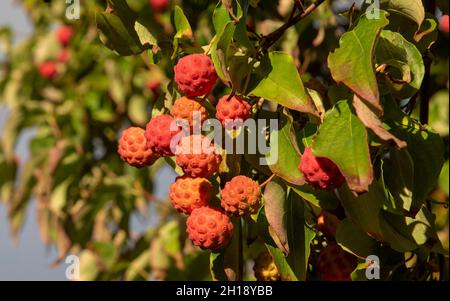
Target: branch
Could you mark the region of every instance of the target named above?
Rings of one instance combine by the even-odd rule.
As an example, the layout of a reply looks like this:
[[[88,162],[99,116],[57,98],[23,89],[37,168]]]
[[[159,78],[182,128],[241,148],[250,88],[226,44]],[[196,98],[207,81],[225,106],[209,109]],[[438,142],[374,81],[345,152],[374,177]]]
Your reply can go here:
[[[424,58],[425,72],[424,77],[421,88],[420,93],[420,120],[421,124],[427,124],[429,119],[429,103],[431,94],[430,87],[431,82],[430,78],[431,76],[430,72],[432,60],[431,52],[428,48],[424,55],[423,60]],[[430,0],[425,4],[426,8],[426,11],[432,14],[434,14],[436,10],[436,0]]]
[[[286,30],[293,26],[303,19],[311,13],[321,4],[326,0],[317,0],[317,1],[311,4],[306,8],[305,8],[303,12],[294,17],[289,19],[286,23],[276,30],[265,37],[262,44],[262,48],[267,50],[269,48],[284,34]],[[294,10],[296,10],[298,6],[294,5]]]

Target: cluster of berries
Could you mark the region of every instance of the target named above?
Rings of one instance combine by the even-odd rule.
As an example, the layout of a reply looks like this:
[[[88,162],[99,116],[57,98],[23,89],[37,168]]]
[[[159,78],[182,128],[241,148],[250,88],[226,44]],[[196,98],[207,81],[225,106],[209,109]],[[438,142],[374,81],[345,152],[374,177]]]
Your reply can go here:
[[[63,24],[56,32],[56,38],[59,44],[61,45],[62,49],[59,53],[56,59],[50,60],[45,61],[39,65],[39,73],[41,77],[47,79],[51,79],[55,78],[58,74],[58,67],[59,65],[67,63],[70,57],[70,52],[69,54],[68,46],[74,34],[73,29],[69,26]]]
[[[198,122],[203,123],[208,117],[208,111],[196,97],[209,94],[218,79],[211,59],[203,54],[191,54],[180,59],[174,69],[176,83],[180,91],[185,95],[174,102],[169,114],[165,114],[153,117],[147,124],[145,130],[137,127],[131,127],[123,131],[119,144],[118,152],[122,160],[135,167],[143,167],[153,164],[157,158],[167,156],[175,156],[177,165],[183,170],[184,175],[178,177],[170,188],[170,199],[175,209],[182,213],[189,215],[187,222],[187,230],[189,237],[195,245],[205,249],[215,250],[225,247],[231,240],[233,225],[230,220],[230,216],[239,217],[252,214],[259,210],[261,194],[260,188],[257,182],[245,176],[237,176],[226,183],[221,191],[221,209],[213,208],[210,203],[212,196],[212,183],[207,179],[218,171],[222,160],[221,152],[208,138],[200,134],[192,134],[192,129]],[[225,125],[229,119],[234,125],[236,120],[246,119],[250,114],[250,105],[238,97],[230,97],[226,95],[220,99],[216,107],[216,117]],[[182,129],[175,121],[182,119],[190,127],[190,135],[182,136]],[[200,118],[193,118],[194,114]]]

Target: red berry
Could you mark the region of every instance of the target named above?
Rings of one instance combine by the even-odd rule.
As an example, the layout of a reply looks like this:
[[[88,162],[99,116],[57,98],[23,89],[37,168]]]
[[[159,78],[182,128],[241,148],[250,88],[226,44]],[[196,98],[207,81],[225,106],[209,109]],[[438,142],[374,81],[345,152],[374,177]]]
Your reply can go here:
[[[204,178],[191,178],[186,176],[182,176],[177,178],[174,183],[171,184],[170,189],[170,197],[172,205],[180,212],[187,214],[190,214],[194,209],[206,206],[208,206],[211,198],[212,186],[208,180]]]
[[[326,158],[320,157],[316,157],[313,155],[311,147],[307,147],[301,157],[301,162],[298,168],[302,172],[307,183],[319,189],[330,190],[338,187],[342,185],[345,181],[345,179],[337,166],[330,160]]]
[[[66,25],[64,25],[59,28],[56,34],[57,34],[57,38],[59,43],[63,46],[66,47],[70,42],[73,36],[73,31],[71,27]]]
[[[243,175],[240,175],[233,178],[231,181],[227,182],[221,192],[221,205],[224,209],[226,213],[232,216],[240,217],[246,215],[250,215],[254,213],[259,209],[260,205],[261,193],[260,188],[257,182]]]
[[[149,3],[153,10],[157,12],[161,12],[165,10],[169,6],[170,2],[169,0],[149,0]]]
[[[211,90],[217,79],[217,75],[211,60],[206,54],[191,54],[180,59],[174,69],[175,75],[175,80],[178,85],[178,87],[187,97],[192,98],[203,95],[208,94]]]
[[[443,15],[439,20],[439,27],[441,31],[448,34],[449,32],[449,16],[447,15]]]
[[[335,215],[329,212],[322,210],[319,214],[317,218],[317,226],[318,230],[322,232],[324,235],[330,238],[334,238],[336,236],[336,232],[338,225],[340,221]]]
[[[158,80],[149,80],[146,85],[147,89],[151,91],[155,94],[159,93],[160,83]]]
[[[175,149],[176,145],[171,145],[172,138],[181,131],[179,127],[175,127],[171,129],[172,122],[174,122],[173,126],[175,126],[174,119],[169,115],[161,115],[152,118],[147,124],[145,132],[145,136],[147,140],[147,144],[150,149],[157,154],[161,156],[173,156],[172,147]]]
[[[243,122],[249,117],[250,113],[251,106],[247,102],[236,96],[234,96],[228,101],[229,95],[224,95],[218,102],[216,106],[216,117],[222,124],[225,128],[229,129],[234,127],[233,124],[237,121]]]
[[[122,160],[133,166],[138,167],[142,167],[146,166],[151,165],[155,162],[158,156],[153,153],[152,150],[147,147],[146,140],[144,134],[145,133],[144,129],[137,127],[130,127],[122,132],[122,136],[119,140],[118,152]]]
[[[351,281],[351,274],[355,269],[357,265],[357,258],[353,255],[345,251],[335,242],[331,242],[325,248],[320,251],[316,264],[317,272],[320,278],[325,281]]]
[[[190,136],[186,136],[181,139],[176,152],[176,163],[183,169],[184,173],[191,177],[201,177],[206,178],[218,171],[222,159],[221,155],[216,153],[215,147],[209,139],[202,135],[192,135]]]
[[[58,59],[57,57],[58,62],[63,63],[63,64],[67,63],[70,57],[70,54],[68,50],[67,49],[63,49],[58,55]]]
[[[46,61],[48,62],[43,62],[43,63],[39,65],[39,72],[42,77],[48,79],[52,79],[57,76],[57,68],[55,62],[51,61]]]
[[[225,247],[230,242],[232,237],[233,225],[230,220],[229,217],[217,209],[208,207],[201,207],[193,210],[187,220],[187,233],[193,244],[203,249],[216,250]]]

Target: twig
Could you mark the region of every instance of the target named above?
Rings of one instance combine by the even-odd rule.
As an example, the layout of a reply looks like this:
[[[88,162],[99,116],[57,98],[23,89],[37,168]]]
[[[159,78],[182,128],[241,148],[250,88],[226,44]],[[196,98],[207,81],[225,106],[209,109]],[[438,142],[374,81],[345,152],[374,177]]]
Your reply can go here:
[[[311,4],[306,8],[305,8],[303,12],[294,17],[289,19],[286,23],[276,30],[265,37],[262,44],[262,48],[267,50],[269,48],[284,34],[287,29],[293,26],[303,19],[311,13],[321,4],[326,0],[317,0],[317,1]],[[294,6],[293,10],[296,10],[296,6]]]
[[[259,185],[260,189],[261,189],[271,181],[275,175],[276,174],[272,174],[270,177],[261,184]]]
[[[427,49],[424,55],[423,60],[424,58],[425,73],[420,92],[420,120],[421,124],[428,124],[429,118],[429,110],[430,92],[431,76],[430,72],[432,60],[430,50]],[[426,11],[434,15],[436,8],[436,0],[428,0],[425,5]]]
[[[242,220],[240,219],[237,220],[238,226],[238,268],[236,280],[238,281],[242,281],[243,279],[243,272],[244,266],[243,268],[244,263],[243,256],[243,237]]]

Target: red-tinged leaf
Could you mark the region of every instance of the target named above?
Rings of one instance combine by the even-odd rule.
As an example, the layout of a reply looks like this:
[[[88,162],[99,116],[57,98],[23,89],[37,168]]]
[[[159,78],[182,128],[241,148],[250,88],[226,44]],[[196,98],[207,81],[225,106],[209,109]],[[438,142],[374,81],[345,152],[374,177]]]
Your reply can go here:
[[[348,101],[339,101],[326,115],[323,123],[320,127],[313,143],[312,149],[315,156],[321,157],[325,157],[331,160],[337,165],[344,176],[350,189],[355,193],[362,193],[367,191],[369,186],[373,179],[373,174],[366,129],[362,123],[352,111]]]
[[[367,15],[362,15],[357,25],[353,30],[346,33],[341,37],[339,47],[332,53],[328,57],[328,63],[333,79],[337,82],[342,82],[351,89],[380,113],[383,111],[379,98],[379,92],[374,69],[373,55],[376,42],[381,30],[388,24],[387,13],[383,11],[379,11],[379,18],[375,19],[369,19]]]
[[[397,145],[398,148],[402,148],[406,147],[406,142],[403,141],[397,138],[392,134],[384,127],[382,122],[376,114],[355,94],[353,98],[353,106],[355,109],[357,115],[361,121],[366,127],[370,129],[381,139],[386,142],[391,143]]]

